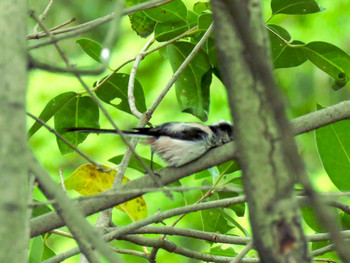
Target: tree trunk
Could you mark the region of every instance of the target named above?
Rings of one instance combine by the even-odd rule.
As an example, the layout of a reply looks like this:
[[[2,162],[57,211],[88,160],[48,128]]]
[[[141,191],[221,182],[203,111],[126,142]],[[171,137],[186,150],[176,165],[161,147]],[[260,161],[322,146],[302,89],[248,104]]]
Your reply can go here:
[[[0,0],[0,32],[1,36],[0,45],[0,74],[1,78],[0,99],[0,132],[1,136],[0,141],[0,169],[1,173],[0,194],[0,262],[27,262],[28,256],[29,228],[27,210],[28,212],[28,155],[26,137],[25,97],[27,78],[26,51],[25,39],[26,31],[26,1],[20,0]]]
[[[311,262],[305,237],[301,225],[301,219],[296,199],[293,193],[295,175],[286,156],[286,140],[294,145],[292,134],[283,134],[287,127],[281,127],[280,116],[285,121],[285,125],[290,125],[286,120],[283,106],[276,89],[272,74],[272,68],[269,47],[269,43],[262,17],[260,1],[254,0],[212,0],[212,6],[217,46],[221,69],[235,125],[235,138],[237,139],[238,155],[243,174],[243,182],[248,204],[251,224],[255,246],[263,263]],[[280,112],[275,112],[278,107]],[[289,154],[295,154],[292,150]]]

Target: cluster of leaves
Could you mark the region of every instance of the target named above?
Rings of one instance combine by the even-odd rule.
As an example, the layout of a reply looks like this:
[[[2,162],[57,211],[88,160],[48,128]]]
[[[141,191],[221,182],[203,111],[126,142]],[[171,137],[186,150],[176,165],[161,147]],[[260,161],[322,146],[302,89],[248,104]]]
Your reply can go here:
[[[280,26],[272,24],[267,24],[267,27],[271,43],[272,56],[275,69],[280,68],[285,68],[298,66],[309,60],[316,66],[329,75],[334,81],[333,89],[339,89],[344,87],[349,80],[350,74],[350,57],[347,53],[330,43],[318,41],[307,43],[297,40],[294,41],[286,29]],[[315,13],[324,10],[323,8],[319,6],[315,0],[310,0],[306,1],[300,0],[294,1],[272,0],[271,3],[272,14],[271,18],[278,14],[301,15]]]
[[[191,32],[184,37],[160,50],[162,55],[168,58],[174,73],[192,50],[212,22],[212,15],[209,1],[197,2],[190,11],[181,0],[175,0],[167,4],[130,15],[130,22],[133,30],[142,37],[146,37],[154,32],[156,41],[165,43],[186,32]],[[271,49],[274,69],[296,67],[309,60],[317,67],[334,79],[333,89],[343,88],[349,80],[350,72],[350,57],[341,49],[329,43],[319,41],[307,43],[293,39],[286,29],[278,25],[272,24],[266,24],[266,29],[271,42]],[[214,42],[212,35],[202,49],[182,73],[176,83],[176,95],[181,111],[192,114],[203,121],[207,120],[209,112],[210,96],[209,90],[213,74],[220,78]],[[65,129],[69,127],[88,127],[99,128],[99,110],[95,102],[88,96],[75,92],[66,92],[55,97],[46,106],[38,118],[46,122],[53,117],[56,131],[63,135],[69,142],[76,146],[86,140],[87,134],[79,133],[67,133]],[[350,165],[350,142],[347,135],[349,121],[344,121],[316,130],[316,136],[319,152],[324,166],[330,178],[336,187],[343,191],[350,189],[349,181],[347,176]],[[127,113],[131,114],[128,102],[128,87],[129,75],[122,73],[112,73],[96,81],[92,89],[99,100]],[[243,216],[245,212],[244,206],[235,206],[231,208],[206,211],[201,214],[206,219],[205,230],[226,234],[235,226],[245,235],[249,235],[233,218],[230,209],[238,216]],[[315,0],[271,0],[271,6],[272,14],[268,21],[274,16],[281,14],[290,15],[303,15],[319,12],[323,10]],[[111,179],[101,184],[96,183],[101,174],[97,170],[94,178],[84,177],[92,171],[85,171],[92,167],[83,167],[68,178],[66,182],[70,188],[84,194],[93,194],[108,189],[111,185]],[[200,173],[195,178],[212,177],[214,182],[204,180],[203,184],[218,185],[240,185],[240,179],[236,178],[229,180],[224,180],[225,176],[240,169],[234,162],[229,162]],[[93,40],[84,38],[76,41],[90,58],[100,63],[101,45]],[[141,83],[136,80],[134,94],[138,110],[142,112],[146,111],[145,97]],[[303,213],[305,221],[316,231],[321,231],[309,210],[304,209]],[[218,255],[235,255],[234,250],[227,251],[215,246],[208,253]],[[143,218],[147,214],[138,214],[135,204],[131,209],[122,208],[134,219]],[[64,154],[73,150],[58,139],[57,141],[60,151]],[[43,126],[37,121],[29,130],[29,138]],[[133,158],[129,166],[134,169],[143,172],[143,168]],[[131,6],[145,0],[129,0],[125,3]],[[115,156],[109,160],[118,164],[123,156]],[[344,228],[349,228],[347,216],[342,216]],[[215,194],[211,198],[226,198],[221,194]],[[95,187],[89,188],[91,180],[94,180]],[[155,163],[156,168],[162,167]]]

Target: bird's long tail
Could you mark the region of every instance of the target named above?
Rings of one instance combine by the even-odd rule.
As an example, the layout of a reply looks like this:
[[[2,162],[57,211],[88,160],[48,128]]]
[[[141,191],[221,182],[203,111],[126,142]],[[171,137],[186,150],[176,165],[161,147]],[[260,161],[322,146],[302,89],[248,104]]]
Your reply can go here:
[[[71,127],[64,129],[68,132],[73,132],[90,133],[94,133],[98,134],[102,133],[113,134],[118,134],[118,132],[114,129],[102,129],[86,127]],[[135,130],[133,131],[127,130],[129,131],[123,130],[122,133],[128,136],[145,137],[151,137],[155,136],[151,133],[149,133],[150,128],[135,128]]]

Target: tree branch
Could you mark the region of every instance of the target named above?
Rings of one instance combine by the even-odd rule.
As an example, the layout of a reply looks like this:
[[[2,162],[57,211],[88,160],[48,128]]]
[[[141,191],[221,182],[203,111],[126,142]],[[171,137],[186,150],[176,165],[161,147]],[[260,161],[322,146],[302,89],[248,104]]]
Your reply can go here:
[[[188,164],[178,168],[167,167],[157,171],[160,176],[161,182],[165,185],[169,184],[192,174],[220,164],[236,158],[235,151],[235,142],[231,142],[220,147],[215,148],[209,151],[200,158]],[[122,203],[142,195],[147,191],[141,189],[155,188],[154,181],[147,175],[143,177],[126,183],[120,186],[121,193],[117,193],[110,196],[103,196],[105,193],[101,193],[102,198],[95,198],[79,202],[80,205],[86,215],[90,215]],[[344,112],[339,111],[334,109],[338,108],[339,104],[316,112],[310,113],[302,117],[296,119],[292,121],[295,134],[299,134],[326,125],[330,123],[328,116],[331,111],[335,122],[350,117],[350,107],[344,108]],[[62,221],[53,212],[38,217],[31,220],[32,237],[44,233],[59,227],[63,226]],[[349,101],[340,103],[343,105],[350,105]],[[133,190],[132,189],[136,190],[129,193],[123,193],[123,191]],[[302,126],[299,120],[302,120]],[[305,120],[310,120],[309,122]]]
[[[103,240],[100,234],[87,222],[78,206],[74,204],[58,185],[50,178],[45,169],[40,166],[33,157],[31,172],[35,174],[40,186],[40,188],[48,199],[55,199],[58,205],[54,205],[58,217],[63,220],[70,230],[82,251],[87,258],[93,262],[100,262],[98,258],[95,254],[95,248],[99,250],[103,255],[105,257],[112,262],[120,262],[119,258],[114,253],[110,248]]]
[[[74,37],[83,33],[89,31],[93,28],[101,25],[112,20],[115,15],[114,11],[113,13],[77,26],[72,27],[65,29],[53,31],[52,34],[55,35],[67,33],[63,35],[55,38],[55,41],[58,41],[65,39]],[[123,15],[129,15],[138,11],[149,9],[155,7],[156,7],[170,2],[174,0],[153,0],[145,2],[129,7],[125,8],[123,11]],[[30,50],[42,47],[48,45],[52,44],[54,41],[49,39],[40,43],[29,47],[28,49]]]
[[[172,242],[168,240],[161,240],[143,237],[136,235],[132,236],[130,235],[122,238],[124,240],[140,245],[144,246],[148,246],[157,248],[161,248],[169,252],[178,254],[186,257],[204,261],[209,262],[230,262],[235,258],[233,257],[215,256],[213,255],[202,253],[181,247]],[[248,263],[255,263],[259,262],[259,258],[244,258],[239,262]]]

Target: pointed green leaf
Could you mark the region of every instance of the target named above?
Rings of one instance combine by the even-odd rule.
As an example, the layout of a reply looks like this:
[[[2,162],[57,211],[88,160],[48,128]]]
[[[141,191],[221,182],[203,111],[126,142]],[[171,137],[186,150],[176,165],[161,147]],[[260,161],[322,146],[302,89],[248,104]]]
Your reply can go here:
[[[171,2],[157,7],[145,10],[144,11],[150,18],[158,22],[163,23],[171,22],[186,21],[187,15],[187,9],[184,3],[180,0],[175,0]]]
[[[221,164],[217,166],[218,169],[221,175],[232,173],[236,171],[240,170],[240,168],[237,162],[233,161],[228,161],[226,162]]]
[[[77,39],[75,42],[80,45],[80,46],[85,52],[88,55],[93,59],[98,62],[101,63],[100,55],[102,50],[102,49],[101,45],[97,42],[91,39],[85,38],[80,38],[82,39]]]
[[[31,243],[29,253],[29,258],[28,262],[31,263],[41,263],[44,249],[44,244],[43,239],[41,235],[34,237],[31,241]]]
[[[220,214],[230,223],[236,227],[246,236],[250,236],[247,230],[238,222],[230,215],[227,213],[226,213],[225,209],[221,208],[219,209],[217,209]]]
[[[316,129],[316,140],[319,154],[324,167],[330,179],[337,188],[342,191],[350,191],[350,138],[349,134],[350,128],[350,120],[344,120]],[[318,106],[319,109],[322,106]]]
[[[243,217],[245,213],[245,203],[242,203],[238,204],[232,205],[226,208],[229,209],[235,212],[235,214],[239,217]],[[220,201],[222,199],[236,197],[240,195],[236,193],[226,192],[218,192],[219,197]]]
[[[273,0],[271,1],[271,5],[272,13],[275,14],[280,14],[278,13],[287,14],[298,14],[300,15],[314,13],[324,10],[324,8],[320,7],[315,0]]]
[[[81,97],[79,96],[70,101],[66,104],[55,114],[54,120],[55,130],[59,133],[67,140],[72,144],[76,146],[84,141],[88,135],[87,133],[71,132],[66,132],[66,128],[73,127],[84,127],[99,128],[99,110],[97,106],[94,102],[90,97]],[[57,137],[57,142],[60,150],[62,154],[65,154],[74,151],[59,139]]]
[[[336,85],[338,88],[346,85],[349,79],[350,75],[350,56],[339,48],[329,43],[323,42],[311,42],[304,46],[302,49],[304,53],[311,62],[319,68],[326,73],[336,81]]]
[[[44,242],[44,249],[43,253],[42,260],[41,262],[52,257],[56,255],[54,251],[45,243],[47,242]]]
[[[67,92],[59,95],[49,101],[41,113],[38,118],[45,122],[46,122],[60,110],[64,105],[68,103],[76,97],[78,95],[74,92]],[[28,133],[28,139],[38,131],[42,126],[42,124],[38,122],[35,122],[29,130]]]
[[[272,55],[274,66],[275,69],[279,68],[283,68],[294,67],[303,64],[307,59],[304,53],[300,47],[294,47],[289,45],[300,45],[301,46],[305,44],[300,41],[295,40],[291,42],[291,37],[287,31],[283,28],[277,25],[267,24],[268,30],[268,34],[270,39]],[[290,43],[288,46],[285,42],[286,41]],[[282,40],[282,37],[285,41]]]
[[[180,75],[178,79],[175,83],[178,102],[182,111],[190,113],[197,117],[203,121],[207,119],[209,108],[209,87],[210,85],[209,76],[205,74],[209,71],[210,67],[208,55],[201,49],[194,58]],[[176,71],[193,49],[195,45],[187,42],[178,42],[168,46],[167,51],[172,68],[174,72]]]
[[[111,77],[101,86],[96,90],[96,95],[103,101],[113,106],[118,109],[131,114],[131,113],[128,101],[128,90],[129,74],[116,73]],[[134,95],[137,109],[141,112],[145,112],[146,108],[145,99],[142,87],[139,81],[135,78],[134,89]],[[117,104],[116,100],[119,100]]]

